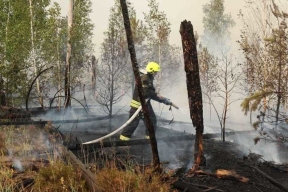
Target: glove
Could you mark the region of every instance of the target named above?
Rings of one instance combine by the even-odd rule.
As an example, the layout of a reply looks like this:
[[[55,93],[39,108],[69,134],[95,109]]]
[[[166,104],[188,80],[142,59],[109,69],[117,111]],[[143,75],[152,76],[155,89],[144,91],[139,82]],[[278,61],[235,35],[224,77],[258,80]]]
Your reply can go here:
[[[173,103],[169,100],[171,99],[165,98],[163,99],[163,103],[167,105],[171,105]]]

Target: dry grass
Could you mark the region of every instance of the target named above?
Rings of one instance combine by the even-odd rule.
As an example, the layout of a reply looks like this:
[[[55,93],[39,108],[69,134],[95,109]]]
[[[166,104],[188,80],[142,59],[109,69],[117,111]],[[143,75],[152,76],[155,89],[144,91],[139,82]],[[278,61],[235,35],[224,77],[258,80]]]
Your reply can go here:
[[[10,192],[14,191],[16,183],[13,179],[14,170],[13,172],[13,170],[8,168],[1,165],[0,166],[0,191],[4,191],[7,192],[12,191]]]
[[[73,191],[77,192],[86,191],[85,181],[82,180],[79,172],[74,170],[73,166],[67,163],[61,159],[61,155],[57,149],[57,137],[55,140],[55,133],[51,138],[51,124],[47,124],[44,128],[40,128],[33,125],[16,127],[14,126],[2,126],[0,129],[0,160],[5,161],[0,164],[0,191],[10,192],[19,191],[51,191],[56,192]],[[23,180],[27,179],[32,180],[30,185],[23,187]],[[16,158],[17,160],[17,167],[16,164]]]
[[[85,187],[85,183],[86,182],[81,179],[81,174],[79,171],[75,171],[71,164],[66,165],[68,164],[66,164],[62,161],[57,160],[56,162],[51,162],[50,165],[41,169],[35,178],[35,183],[33,187],[33,190],[38,191],[44,191],[51,192],[49,191],[58,192],[84,192],[88,190]]]
[[[96,181],[99,192],[116,192],[114,191],[121,192],[153,192],[157,191],[158,192],[171,192],[171,183],[174,181],[169,173],[160,173],[154,172],[152,166],[146,166],[144,167],[139,165],[131,159],[127,161],[122,161],[116,157],[112,161],[106,162],[104,167],[99,168],[99,167],[95,169]]]
[[[55,139],[55,135],[51,136],[51,124],[48,124],[44,129],[36,127],[33,125],[16,127],[14,126],[2,126],[0,129],[0,160],[7,159],[11,162],[0,164],[0,191],[10,192],[17,191],[21,191],[26,192],[30,191],[57,192],[83,192],[88,191],[84,180],[81,179],[81,172],[74,169],[72,165],[64,161],[55,146],[57,142],[57,134]],[[109,156],[103,155],[103,159],[97,159],[96,164],[100,164],[105,166],[95,166],[95,174],[98,190],[104,192],[153,192],[172,192],[170,185],[172,181],[170,175],[165,173],[160,174],[153,172],[153,169],[148,167],[145,168],[141,167],[131,160],[127,161],[122,161],[118,159],[113,151],[105,151]],[[14,159],[18,159],[22,167],[23,165],[23,170],[16,167],[11,164]],[[29,179],[34,181],[27,186],[22,186],[23,179]],[[33,163],[26,167],[26,165],[27,159]]]
[[[107,167],[97,171],[96,178],[97,186],[99,191],[106,192],[127,192],[125,191],[141,192],[145,191],[146,192],[167,192],[171,191],[170,183],[164,180],[165,176],[161,174],[153,173],[150,168],[142,172],[124,170],[120,170],[115,167]]]

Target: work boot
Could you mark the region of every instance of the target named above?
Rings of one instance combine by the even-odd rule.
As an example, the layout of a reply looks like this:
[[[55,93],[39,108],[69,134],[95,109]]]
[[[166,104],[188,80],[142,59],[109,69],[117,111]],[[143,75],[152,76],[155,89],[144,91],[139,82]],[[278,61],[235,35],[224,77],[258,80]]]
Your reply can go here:
[[[145,134],[145,139],[150,139],[150,136],[146,135]]]
[[[120,136],[120,140],[125,141],[129,141],[130,139],[131,138],[121,135]]]

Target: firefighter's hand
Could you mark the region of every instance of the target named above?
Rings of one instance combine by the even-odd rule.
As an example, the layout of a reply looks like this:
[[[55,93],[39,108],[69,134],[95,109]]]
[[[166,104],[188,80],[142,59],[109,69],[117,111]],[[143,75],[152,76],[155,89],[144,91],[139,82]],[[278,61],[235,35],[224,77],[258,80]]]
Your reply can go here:
[[[169,100],[171,99],[165,98],[163,99],[163,103],[167,105],[171,105],[173,103]]]

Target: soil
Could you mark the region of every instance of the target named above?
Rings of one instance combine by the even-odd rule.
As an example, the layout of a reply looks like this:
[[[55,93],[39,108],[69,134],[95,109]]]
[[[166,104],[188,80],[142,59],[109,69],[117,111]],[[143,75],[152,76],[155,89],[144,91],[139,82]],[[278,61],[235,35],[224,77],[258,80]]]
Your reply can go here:
[[[208,139],[204,140],[204,149],[206,161],[206,165],[200,167],[201,172],[191,175],[189,171],[193,165],[193,159],[194,139],[169,142],[162,141],[161,138],[186,134],[163,128],[158,128],[156,136],[158,145],[158,150],[162,166],[165,171],[174,171],[174,176],[178,180],[174,184],[175,189],[182,191],[202,191],[249,192],[273,192],[288,191],[288,145],[284,142],[277,142],[276,146],[278,146],[280,163],[265,160],[260,154],[254,153],[242,143],[238,143],[233,140],[236,136],[227,137],[227,141],[224,143],[218,139]],[[151,165],[152,156],[150,144],[137,145],[105,148],[100,149],[102,154],[111,155],[130,161],[132,160],[141,165]],[[76,133],[81,140],[85,140],[85,135],[87,136],[86,140],[95,139],[100,137],[99,133],[90,134],[86,132],[82,134]],[[144,130],[143,125],[140,125],[136,134],[132,139],[135,140],[143,140]],[[229,175],[225,175],[221,177],[216,175],[217,170],[225,170],[230,171]],[[238,132],[236,138],[247,137],[248,132]],[[118,141],[119,135],[105,141],[106,142]],[[90,154],[94,160],[96,156],[90,152]],[[267,146],[271,145],[275,145],[275,143],[267,143]],[[82,158],[79,152],[78,157]],[[261,140],[260,142],[265,142]],[[99,151],[97,152],[99,156]]]
[[[221,141],[213,139],[204,140],[204,146],[206,161],[206,166],[201,166],[200,169],[206,174],[196,174],[192,175],[188,173],[193,164],[193,159],[191,158],[193,155],[193,141],[181,141],[175,142],[167,148],[166,143],[158,142],[158,148],[161,162],[166,171],[170,170],[175,171],[174,177],[178,179],[176,188],[180,191],[201,191],[209,189],[209,191],[241,192],[245,191],[258,192],[273,192],[288,191],[279,186],[278,186],[265,177],[258,170],[263,172],[288,189],[288,160],[286,163],[280,164],[263,160],[260,155],[253,153],[246,155],[242,152],[238,150],[239,144],[228,142],[224,143]],[[134,158],[140,164],[147,164],[151,163],[152,156],[150,146],[131,146],[126,148],[122,147],[117,149],[117,155],[122,156],[129,151],[129,156]],[[215,176],[216,171],[223,169],[235,173],[239,177],[247,179],[247,182],[242,182],[235,179],[235,177],[219,178]],[[287,147],[283,145],[283,151],[288,152]],[[286,152],[286,161],[288,156]],[[168,153],[170,156],[166,157]],[[192,147],[188,147],[189,144]]]
[[[190,191],[202,191],[249,192],[273,192],[288,191],[288,143],[283,141],[272,143],[266,143],[262,140],[258,142],[265,143],[264,148],[264,152],[271,154],[277,153],[279,157],[277,163],[267,160],[267,155],[263,158],[261,153],[256,153],[249,148],[246,144],[250,139],[253,144],[253,137],[246,132],[241,132],[226,138],[228,140],[224,143],[218,139],[205,139],[203,142],[206,161],[206,165],[200,167],[201,172],[192,175],[189,171],[193,165],[193,158],[194,140],[192,136],[185,140],[177,140],[169,141],[162,139],[172,136],[180,136],[187,135],[187,133],[179,132],[159,127],[156,134],[160,159],[164,171],[174,172],[173,176],[177,181],[172,185],[179,191],[187,192]],[[121,146],[115,146],[104,148],[90,148],[88,153],[84,151],[85,155],[83,155],[83,150],[74,151],[77,156],[84,162],[88,160],[91,165],[96,162],[97,166],[103,162],[98,160],[104,157],[123,159],[127,162],[132,162],[142,165],[151,165],[152,156],[150,144],[141,142],[141,145]],[[75,138],[79,142],[87,141],[98,138],[114,130],[110,125],[105,122],[97,121],[97,124],[78,124],[78,131],[68,132],[70,138]],[[143,140],[144,132],[145,128],[143,124],[140,124],[132,139],[135,140]],[[225,170],[230,171],[229,175],[220,176],[216,174],[217,170]],[[104,141],[109,142],[119,141],[119,135],[115,136]],[[94,126],[93,131],[88,131],[91,129],[81,130],[81,126],[86,127]],[[277,148],[270,148],[271,144]],[[124,122],[126,118],[120,117]],[[241,138],[240,142],[235,138]],[[90,166],[91,170],[94,167]],[[119,127],[114,125],[112,127]]]
[[[242,182],[234,180],[234,178],[223,179],[219,178],[209,175],[196,175],[190,178],[188,174],[184,172],[180,172],[176,175],[180,181],[191,184],[192,186],[196,184],[201,185],[212,187],[216,187],[213,191],[223,191],[240,192],[247,191],[255,192],[259,191],[268,192],[286,191],[278,186],[274,184],[261,174],[258,170],[260,170],[284,186],[288,189],[288,164],[279,165],[272,162],[268,162],[260,159],[258,154],[252,153],[245,155],[243,154],[241,157],[241,151],[237,150],[239,144],[227,142],[223,144],[222,141],[217,141],[212,139],[204,141],[205,156],[208,157],[206,162],[206,166],[202,166],[201,170],[208,173],[215,173],[217,170],[222,169],[232,171],[241,176],[250,180],[247,182]],[[287,152],[287,146],[282,150]],[[288,160],[287,155],[285,160]]]

